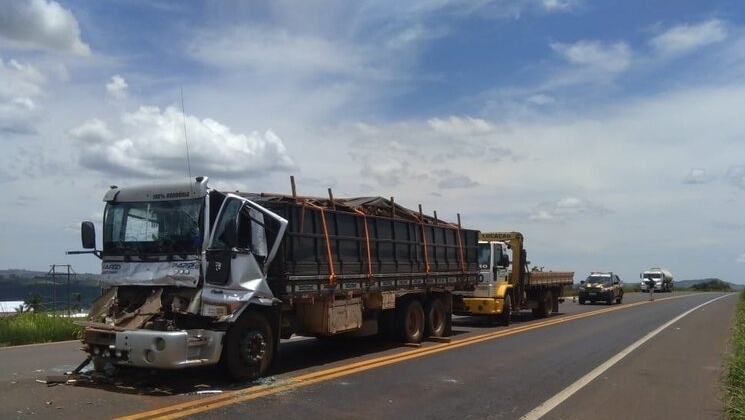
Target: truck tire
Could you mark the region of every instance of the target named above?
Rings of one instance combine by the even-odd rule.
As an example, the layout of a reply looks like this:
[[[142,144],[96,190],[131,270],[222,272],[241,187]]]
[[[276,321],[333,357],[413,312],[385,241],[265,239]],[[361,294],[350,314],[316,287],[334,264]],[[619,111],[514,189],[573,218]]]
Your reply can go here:
[[[262,376],[266,371],[271,363],[274,352],[274,342],[272,329],[266,317],[260,313],[249,311],[243,314],[228,330],[226,334],[220,362],[226,374],[237,382],[244,382],[254,380]]]
[[[509,326],[511,318],[511,299],[512,301],[511,295],[505,295],[505,301],[503,307],[502,313],[496,316],[499,324],[503,326]]]
[[[428,301],[425,309],[426,319],[426,323],[425,328],[427,336],[432,337],[442,337],[445,332],[447,321],[447,311],[443,302],[438,296]]]
[[[425,315],[424,310],[420,301],[416,299],[411,299],[404,302],[401,306],[396,308],[396,317],[395,326],[398,331],[398,334],[401,340],[406,343],[419,343],[423,340],[425,327]]]
[[[550,290],[545,290],[539,297],[538,307],[533,309],[532,312],[535,318],[539,319],[549,317],[552,311],[553,305],[553,299],[552,294]]]

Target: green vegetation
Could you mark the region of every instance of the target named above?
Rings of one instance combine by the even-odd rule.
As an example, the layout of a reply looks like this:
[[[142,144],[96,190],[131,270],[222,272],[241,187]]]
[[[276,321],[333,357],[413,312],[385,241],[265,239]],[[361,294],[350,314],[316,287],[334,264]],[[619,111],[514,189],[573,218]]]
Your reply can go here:
[[[727,283],[721,280],[717,279],[710,279],[710,280],[690,286],[690,289],[696,291],[712,291],[731,292],[732,290],[731,286]]]
[[[745,290],[739,294],[740,296],[736,311],[733,330],[732,340],[733,352],[726,366],[725,387],[725,418],[730,420],[745,419]]]
[[[0,346],[10,346],[37,343],[72,340],[80,337],[81,328],[73,324],[73,319],[42,312],[22,312],[17,314],[0,318]]]

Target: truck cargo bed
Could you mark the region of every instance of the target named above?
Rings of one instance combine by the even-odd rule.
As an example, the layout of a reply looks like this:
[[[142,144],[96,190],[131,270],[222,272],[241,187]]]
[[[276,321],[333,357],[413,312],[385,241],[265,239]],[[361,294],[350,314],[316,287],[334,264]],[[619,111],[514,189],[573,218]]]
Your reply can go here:
[[[299,198],[276,195],[260,195],[251,199],[287,219],[288,224],[284,239],[270,269],[269,278],[275,293],[281,290],[285,293],[334,293],[407,288],[444,287],[478,282],[478,231],[460,228],[456,225],[414,212],[381,197],[363,197],[344,199]]]
[[[527,273],[526,280],[526,287],[561,286],[565,286],[572,285],[574,281],[574,272],[533,271]]]

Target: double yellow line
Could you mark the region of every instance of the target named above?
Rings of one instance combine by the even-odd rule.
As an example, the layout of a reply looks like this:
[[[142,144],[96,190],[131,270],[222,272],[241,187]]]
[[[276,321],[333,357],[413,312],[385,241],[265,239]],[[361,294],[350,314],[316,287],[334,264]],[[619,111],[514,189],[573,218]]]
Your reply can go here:
[[[642,301],[630,304],[611,306],[599,310],[572,315],[550,318],[544,321],[521,326],[515,326],[500,330],[448,342],[432,344],[395,354],[349,364],[337,367],[309,373],[268,384],[263,384],[240,390],[224,392],[220,394],[178,404],[121,417],[114,420],[159,420],[174,419],[196,414],[277,393],[306,386],[400,362],[487,341],[596,315],[649,303],[649,301]],[[658,299],[658,301],[678,298],[692,295],[684,295]]]

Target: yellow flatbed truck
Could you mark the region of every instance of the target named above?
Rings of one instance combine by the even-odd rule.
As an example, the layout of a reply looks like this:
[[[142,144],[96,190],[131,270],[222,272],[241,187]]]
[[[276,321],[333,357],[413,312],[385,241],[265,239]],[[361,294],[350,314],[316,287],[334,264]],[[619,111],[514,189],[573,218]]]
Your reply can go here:
[[[574,281],[574,272],[562,271],[532,271],[528,269],[528,263],[523,245],[524,239],[520,232],[479,232],[479,281],[476,285],[462,288],[454,293],[453,313],[457,315],[482,315],[494,317],[501,325],[509,325],[511,313],[531,309],[535,318],[546,318],[553,312],[558,312],[559,302],[563,295],[564,287],[572,285]],[[510,251],[512,255],[511,262],[509,257]]]

